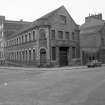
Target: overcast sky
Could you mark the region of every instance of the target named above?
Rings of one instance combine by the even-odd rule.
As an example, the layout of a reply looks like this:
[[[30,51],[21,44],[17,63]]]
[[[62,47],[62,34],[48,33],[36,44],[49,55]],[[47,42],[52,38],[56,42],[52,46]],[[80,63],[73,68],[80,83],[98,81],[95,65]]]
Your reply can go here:
[[[102,13],[103,15],[103,19],[105,19],[105,0],[0,0],[0,15],[2,15],[6,16],[6,19],[11,20],[18,20],[22,19],[26,21],[33,21],[49,12],[55,9],[61,7],[59,6],[64,5],[70,14],[77,24],[81,24],[80,25],[84,23],[84,18],[90,14],[88,13],[93,14]]]

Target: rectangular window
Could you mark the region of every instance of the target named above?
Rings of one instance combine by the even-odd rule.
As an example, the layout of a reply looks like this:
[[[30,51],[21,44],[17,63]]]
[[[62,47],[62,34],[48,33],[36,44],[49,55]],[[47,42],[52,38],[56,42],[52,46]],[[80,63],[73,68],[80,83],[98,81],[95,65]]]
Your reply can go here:
[[[31,41],[31,33],[29,31],[29,41]]]
[[[25,42],[27,42],[27,34],[25,34]]]
[[[74,47],[72,47],[72,58],[76,58],[76,48]]]
[[[72,40],[75,40],[75,34],[76,33],[72,32]]]
[[[19,37],[19,44],[21,44],[21,37]]]
[[[16,38],[14,43],[15,43],[16,46]]]
[[[69,40],[70,36],[69,32],[65,32],[65,39]]]
[[[33,40],[35,40],[35,31],[33,31]]]
[[[79,38],[79,33],[80,31],[79,30],[75,30],[75,40],[77,40],[78,42]]]
[[[63,39],[63,31],[58,31],[58,37],[59,39]]]
[[[56,47],[52,47],[52,60],[56,60]]]
[[[22,36],[22,43],[24,43],[24,36]]]
[[[18,46],[18,37],[16,42],[17,44]]]
[[[54,40],[55,40],[55,30],[51,30],[51,39]]]

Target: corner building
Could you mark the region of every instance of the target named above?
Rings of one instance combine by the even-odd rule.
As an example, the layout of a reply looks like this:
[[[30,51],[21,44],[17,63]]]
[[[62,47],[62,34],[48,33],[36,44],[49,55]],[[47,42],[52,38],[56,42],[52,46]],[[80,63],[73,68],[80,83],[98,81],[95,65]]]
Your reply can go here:
[[[79,58],[79,27],[74,21],[67,11],[64,6],[61,6],[61,7],[43,16],[35,21],[27,28],[21,30],[14,34],[9,36],[6,42],[7,42],[6,45],[5,49],[6,53],[6,60],[10,62],[18,63],[24,65],[44,66],[52,65],[53,66],[63,66],[72,65],[74,60],[75,59]]]

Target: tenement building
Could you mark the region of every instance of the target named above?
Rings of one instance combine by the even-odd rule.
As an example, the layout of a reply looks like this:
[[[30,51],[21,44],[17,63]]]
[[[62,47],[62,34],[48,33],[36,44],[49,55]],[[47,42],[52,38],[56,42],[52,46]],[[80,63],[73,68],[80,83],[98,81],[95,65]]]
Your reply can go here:
[[[105,20],[102,19],[102,14],[99,14],[95,15],[91,15],[85,18],[85,22],[82,26],[81,24],[80,31],[80,40],[81,56],[82,64],[86,64],[88,61],[93,60],[98,60],[102,62],[103,63],[105,63]]]
[[[44,66],[52,65],[55,66],[61,66],[72,65],[74,60],[75,59],[79,58],[79,27],[74,21],[70,15],[67,11],[64,6],[61,6],[61,7],[45,15],[33,22],[30,26],[23,29],[13,34],[7,36],[9,37],[6,40],[5,55],[6,53],[6,61],[18,63],[24,65]]]
[[[6,40],[8,37],[9,36],[17,31],[19,31],[21,29],[26,27],[30,25],[31,22],[25,22],[21,20],[19,21],[15,21],[7,20],[6,21],[5,16],[0,16],[0,64],[3,64],[5,61],[5,52],[4,54],[5,50],[4,52],[5,49],[4,49],[6,42]]]

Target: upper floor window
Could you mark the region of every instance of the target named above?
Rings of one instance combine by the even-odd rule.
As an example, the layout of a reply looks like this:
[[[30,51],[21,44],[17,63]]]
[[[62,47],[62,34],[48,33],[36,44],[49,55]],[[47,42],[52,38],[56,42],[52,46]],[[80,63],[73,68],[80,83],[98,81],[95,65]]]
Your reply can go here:
[[[72,32],[72,40],[75,40],[75,34],[76,33]]]
[[[65,39],[69,40],[70,36],[70,33],[69,32],[65,32]]]
[[[21,37],[19,35],[19,45],[21,42]]]
[[[29,41],[31,41],[31,33],[29,31]]]
[[[18,44],[18,37],[16,43]]]
[[[16,45],[16,39],[14,39],[14,45]]]
[[[42,40],[46,40],[46,34],[44,29],[40,29],[39,34],[39,39]]]
[[[14,38],[12,41],[12,45],[14,45]]]
[[[80,31],[79,30],[75,30],[75,40],[79,40],[79,33]]]
[[[25,34],[25,42],[27,42],[27,34]]]
[[[51,30],[51,39],[54,40],[55,40],[55,30]]]
[[[31,32],[33,33],[33,40],[35,40],[35,31]]]
[[[24,36],[22,34],[22,43],[24,43]]]
[[[58,31],[58,37],[59,39],[63,39],[63,31]]]

